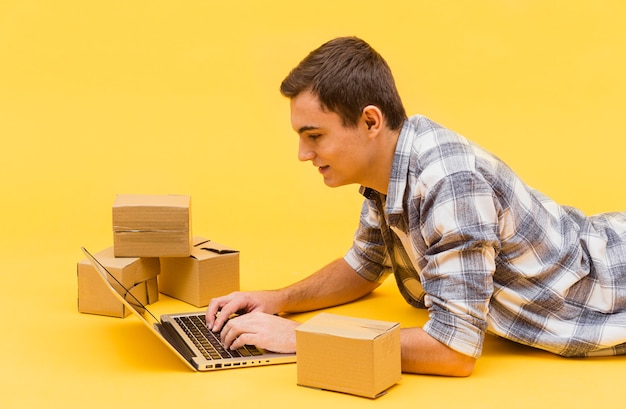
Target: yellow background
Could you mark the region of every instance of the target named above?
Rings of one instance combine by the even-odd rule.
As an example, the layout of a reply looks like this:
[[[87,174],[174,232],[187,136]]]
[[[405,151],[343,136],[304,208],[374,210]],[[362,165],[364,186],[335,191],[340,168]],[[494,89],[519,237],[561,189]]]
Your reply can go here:
[[[357,223],[360,200],[355,186],[327,189],[314,168],[296,160],[297,138],[290,128],[288,103],[278,92],[279,81],[311,50],[334,36],[357,35],[371,43],[389,62],[409,113],[422,113],[472,139],[507,161],[528,183],[562,203],[576,206],[588,213],[625,210],[624,157],[626,121],[626,3],[616,0],[385,1],[319,0],[311,3],[288,0],[87,1],[0,0],[0,181],[2,221],[0,240],[0,307],[6,314],[0,347],[0,405],[4,407],[168,407],[215,403],[264,407],[398,407],[402,406],[455,407],[623,407],[624,359],[566,360],[491,338],[473,376],[465,380],[408,375],[384,397],[375,401],[295,386],[296,365],[202,374],[189,373],[132,318],[124,320],[77,314],[75,263],[82,258],[81,244],[95,251],[111,245],[111,207],[116,193],[172,193],[192,195],[193,232],[240,249],[243,289],[271,288],[293,282],[346,251]],[[390,280],[376,296],[333,311],[414,325],[424,323],[426,316],[405,306]],[[164,297],[156,309],[186,307]],[[232,398],[224,391],[241,390]]]

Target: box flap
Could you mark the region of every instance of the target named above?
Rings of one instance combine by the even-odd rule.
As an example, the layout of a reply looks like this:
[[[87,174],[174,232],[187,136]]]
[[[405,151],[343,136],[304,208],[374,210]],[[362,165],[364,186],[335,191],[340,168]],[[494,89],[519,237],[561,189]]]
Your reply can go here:
[[[110,247],[105,249],[94,254],[97,260],[98,260],[103,264],[108,267],[117,268],[121,269],[126,267],[134,263],[140,259],[136,257],[126,257],[122,258],[114,256],[114,247]]]
[[[374,339],[399,325],[399,323],[374,320],[351,317],[321,312],[298,327],[296,331],[322,333],[329,335],[348,338],[369,340]]]
[[[216,257],[220,255],[228,254],[233,253],[239,253],[239,251],[200,236],[194,236],[192,240],[193,246],[191,252],[191,256],[199,260]]]

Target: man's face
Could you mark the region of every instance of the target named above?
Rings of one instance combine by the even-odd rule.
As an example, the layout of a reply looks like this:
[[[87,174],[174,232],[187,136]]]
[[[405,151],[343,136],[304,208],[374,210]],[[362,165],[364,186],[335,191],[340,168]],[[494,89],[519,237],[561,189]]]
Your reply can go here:
[[[323,176],[325,184],[330,187],[336,187],[353,183],[362,184],[368,175],[370,147],[367,134],[367,127],[364,121],[359,121],[356,127],[344,127],[338,114],[322,110],[318,97],[308,92],[303,92],[291,100],[291,120],[292,126],[299,136],[299,145],[298,158],[302,161],[311,161]]]

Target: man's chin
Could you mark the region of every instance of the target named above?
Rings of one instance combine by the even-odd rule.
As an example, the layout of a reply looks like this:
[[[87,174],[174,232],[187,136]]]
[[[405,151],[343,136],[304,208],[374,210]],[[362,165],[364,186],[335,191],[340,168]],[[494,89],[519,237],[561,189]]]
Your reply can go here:
[[[343,182],[330,179],[326,178],[324,178],[324,184],[328,187],[335,188],[347,185],[352,183]]]

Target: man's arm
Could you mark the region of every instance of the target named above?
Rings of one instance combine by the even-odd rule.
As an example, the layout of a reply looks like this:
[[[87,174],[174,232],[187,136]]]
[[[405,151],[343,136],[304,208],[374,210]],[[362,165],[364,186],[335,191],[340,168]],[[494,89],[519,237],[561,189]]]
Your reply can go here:
[[[279,312],[293,313],[298,312],[310,311],[351,302],[368,294],[378,287],[381,283],[370,282],[359,275],[344,259],[340,257],[312,275],[296,283],[277,291],[278,298],[281,302]]]
[[[407,328],[401,330],[401,367],[403,372],[433,375],[463,377],[471,375],[476,359],[453,350],[433,338],[420,328]],[[295,331],[300,323],[276,316],[257,312],[253,312],[231,320],[225,325],[221,335],[227,347],[235,349],[247,344],[251,344],[277,352],[296,352],[296,340]]]
[[[295,330],[299,323],[272,315],[279,312],[300,312],[314,310],[349,302],[368,294],[380,285],[366,280],[359,275],[342,259],[338,259],[307,278],[282,289],[270,291],[247,292],[238,292],[212,300],[207,313],[207,322],[217,331],[222,329],[222,337],[230,348],[237,348],[247,343],[278,352],[295,352]],[[401,331],[402,372],[452,376],[470,376],[476,360],[451,349],[433,338],[420,328],[406,328]],[[233,319],[224,325],[227,316],[241,310],[249,313]],[[215,318],[209,321],[209,315],[215,316],[218,311],[222,312]]]
[[[368,294],[378,287],[381,283],[373,283],[363,278],[342,259],[337,259],[310,276],[289,286],[277,290],[246,292],[236,292],[211,300],[207,310],[206,318],[208,327],[215,331],[220,331],[225,323],[232,314],[239,313],[263,312],[268,314],[304,312],[337,305],[353,301]]]
[[[465,377],[471,375],[476,361],[476,359],[458,352],[448,347],[432,337],[421,328],[407,328],[401,330],[401,349],[402,371],[412,373],[436,375]]]

